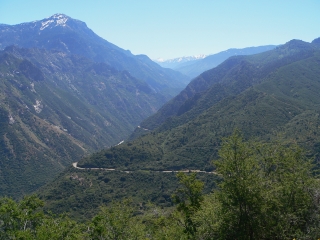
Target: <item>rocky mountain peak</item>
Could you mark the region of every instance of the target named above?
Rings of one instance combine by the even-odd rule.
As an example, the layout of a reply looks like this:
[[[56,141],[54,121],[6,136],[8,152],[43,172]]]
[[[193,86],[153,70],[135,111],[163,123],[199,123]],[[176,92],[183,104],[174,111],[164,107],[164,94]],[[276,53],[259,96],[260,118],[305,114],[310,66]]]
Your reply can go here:
[[[50,28],[52,28],[58,26],[66,27],[67,26],[66,24],[69,19],[71,18],[64,14],[55,14],[50,17],[42,20],[40,21],[41,23],[40,29],[41,31],[49,27]]]
[[[57,19],[66,18],[70,18],[70,17],[62,13],[57,13],[48,18]]]

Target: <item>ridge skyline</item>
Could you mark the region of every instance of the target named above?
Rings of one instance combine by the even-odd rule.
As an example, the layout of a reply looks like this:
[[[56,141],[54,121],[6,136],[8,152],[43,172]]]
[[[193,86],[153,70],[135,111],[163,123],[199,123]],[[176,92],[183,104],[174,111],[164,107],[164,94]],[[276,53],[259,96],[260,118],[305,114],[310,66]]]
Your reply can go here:
[[[129,50],[131,49],[123,49],[127,51],[128,51],[134,55],[144,55],[148,56],[151,60],[157,63],[172,62],[180,62],[196,60],[203,59],[207,57],[215,54],[227,52],[231,50],[240,50],[240,52],[243,48],[231,47],[228,48],[217,52],[195,54],[191,55],[187,55],[187,54],[180,56],[169,58],[157,57],[159,58],[151,58],[149,55],[145,54],[134,54]],[[84,24],[88,28],[92,31],[95,32],[91,28],[87,26],[86,22],[82,21],[82,20],[71,17],[70,16],[66,14],[61,12],[62,13],[56,13],[42,19],[38,20],[34,20],[30,22],[23,22],[16,24],[10,24],[0,23],[0,25],[9,26],[15,26],[27,24],[32,23],[36,23],[41,22],[43,25],[43,21],[50,19],[58,19],[56,24],[55,26],[59,26],[62,24],[58,23],[58,22],[62,18],[66,18],[62,20],[65,20],[64,24],[70,19],[74,21],[80,22]],[[251,45],[253,46],[249,46],[243,47],[246,48],[252,48],[260,46],[258,45]],[[102,37],[99,34],[95,33],[99,36],[105,40],[108,41],[107,39]],[[42,27],[41,26],[40,30],[44,30],[47,26],[42,29]],[[304,41],[304,40],[294,38],[294,40],[300,40]],[[304,42],[310,42],[315,39],[311,39],[310,41],[306,41]],[[119,46],[115,43],[109,42],[111,43],[117,46]],[[0,48],[2,51],[4,48]],[[268,45],[272,45],[270,44],[265,44]],[[277,44],[280,45],[282,44]]]
[[[81,19],[98,35],[124,49],[129,49],[134,54],[144,54],[153,59],[161,58],[170,59],[178,57],[220,52],[231,47],[240,48],[270,44],[278,45],[285,42],[289,39],[299,39],[309,42],[318,36],[319,32],[314,23],[320,21],[320,17],[317,10],[320,6],[320,2],[311,1],[307,3],[287,1],[275,2],[252,2],[247,0],[240,2],[205,2],[200,4],[196,2],[169,1],[153,2],[142,0],[134,3],[129,2],[124,5],[119,2],[97,1],[94,5],[90,2],[60,1],[48,2],[44,5],[34,0],[26,2],[19,0],[3,0],[0,12],[0,23],[12,25],[23,22],[27,22],[46,18],[56,13],[62,13],[75,19]],[[273,17],[269,18],[271,12]]]

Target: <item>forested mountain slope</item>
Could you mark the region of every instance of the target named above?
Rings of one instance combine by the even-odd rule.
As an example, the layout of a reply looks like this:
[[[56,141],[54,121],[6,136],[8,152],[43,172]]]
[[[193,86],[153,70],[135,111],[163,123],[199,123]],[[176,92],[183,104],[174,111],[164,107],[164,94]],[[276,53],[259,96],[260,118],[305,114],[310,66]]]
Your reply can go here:
[[[316,40],[310,44],[295,39],[274,50],[252,56],[232,57],[216,68],[202,74],[191,82],[186,89],[140,127],[146,134],[132,141],[96,153],[83,159],[78,163],[78,167],[95,168],[113,168],[119,170],[130,170],[132,173],[107,172],[103,170],[79,170],[71,167],[51,184],[45,187],[41,196],[48,201],[48,208],[57,211],[61,210],[67,201],[70,206],[88,209],[88,199],[96,204],[100,204],[104,201],[110,201],[109,196],[141,196],[138,189],[133,189],[136,185],[141,186],[141,174],[150,182],[155,182],[147,187],[148,194],[154,196],[151,200],[164,205],[171,204],[167,194],[173,193],[174,185],[156,185],[156,178],[160,170],[186,170],[194,169],[210,171],[215,170],[212,161],[217,159],[217,153],[221,143],[221,138],[232,134],[235,129],[239,129],[246,139],[250,139],[258,142],[263,141],[275,140],[287,143],[295,142],[307,149],[308,156],[315,156],[317,162],[320,138],[319,98],[320,86],[320,51]],[[162,174],[163,184],[167,183],[168,175]],[[64,193],[77,188],[69,197]],[[57,193],[66,197],[62,198],[55,197]],[[78,199],[78,205],[74,204],[72,199]],[[164,118],[158,118],[162,113],[166,114]],[[206,177],[214,176],[211,174],[202,174]],[[83,185],[86,181],[90,185]],[[120,187],[115,186],[116,181]]]
[[[268,64],[258,67],[260,62],[236,60],[235,65],[231,65],[231,71],[224,75],[223,81],[212,85],[209,89],[198,95],[193,96],[180,106],[174,116],[165,121],[160,127],[140,138],[117,147],[95,154],[90,158],[81,160],[80,166],[101,166],[130,168],[175,169],[194,168],[203,169],[210,165],[210,161],[216,156],[217,147],[222,136],[230,135],[235,128],[239,128],[248,137],[255,137],[262,139],[269,137],[275,133],[281,131],[281,127],[286,127],[294,119],[311,112],[317,113],[320,102],[319,94],[320,84],[318,77],[320,73],[319,62],[319,50],[313,49],[299,51],[288,59],[284,58],[276,64]],[[195,85],[200,89],[211,82],[207,81],[200,85]],[[215,76],[206,78],[207,71],[200,80],[205,79],[213,80]],[[187,91],[191,92],[189,87],[197,82],[193,81],[188,87]],[[290,49],[294,42],[288,43]],[[271,56],[267,55],[263,59]]]
[[[135,78],[125,71],[118,71],[104,63],[96,63],[83,57],[67,54],[62,52],[33,49],[23,49],[15,47],[8,47],[0,53],[0,92],[1,134],[0,195],[8,195],[17,197],[33,191],[50,180],[71,163],[91,152],[114,145],[126,138],[140,121],[156,111],[164,100],[164,97],[157,94],[143,81]]]
[[[161,125],[167,118],[171,117],[178,118],[181,124],[185,122],[194,116],[196,116],[200,113],[226,97],[238,94],[249,87],[260,82],[271,73],[280,67],[296,61],[310,57],[318,47],[316,40],[312,43],[308,43],[298,40],[293,40],[273,50],[258,54],[249,56],[236,56],[228,59],[217,67],[203,73],[196,78],[177,96],[162,107],[158,112],[142,122],[141,127],[152,130]]]

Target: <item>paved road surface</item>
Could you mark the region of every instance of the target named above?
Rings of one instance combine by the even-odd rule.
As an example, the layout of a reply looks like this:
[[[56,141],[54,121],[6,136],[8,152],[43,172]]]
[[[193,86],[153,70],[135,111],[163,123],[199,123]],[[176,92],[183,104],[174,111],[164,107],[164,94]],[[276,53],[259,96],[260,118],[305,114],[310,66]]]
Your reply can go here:
[[[152,170],[145,170],[148,171],[153,172],[170,173],[175,172],[173,173],[183,172],[187,173],[191,172],[202,173],[213,174],[217,174],[214,172],[209,172],[198,170],[166,170],[162,171]],[[72,164],[74,168],[82,170],[96,170],[113,171],[129,173],[134,172],[136,171],[130,171],[118,170],[110,168],[82,168],[77,166],[78,162],[75,162]]]

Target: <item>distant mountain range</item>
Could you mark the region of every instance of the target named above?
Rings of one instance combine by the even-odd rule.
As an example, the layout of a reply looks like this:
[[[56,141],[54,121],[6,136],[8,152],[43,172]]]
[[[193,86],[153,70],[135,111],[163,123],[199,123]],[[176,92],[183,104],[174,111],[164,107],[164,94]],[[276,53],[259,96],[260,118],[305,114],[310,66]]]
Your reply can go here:
[[[108,64],[117,70],[126,70],[133,76],[144,81],[156,92],[163,94],[168,100],[180,92],[186,85],[190,79],[179,72],[174,71],[170,69],[165,69],[156,64],[145,55],[133,55],[130,51],[122,49],[95,34],[84,22],[77,20],[63,14],[56,14],[48,18],[42,20],[14,25],[10,25],[0,24],[0,50],[8,46],[15,45],[25,48],[43,48],[49,50],[56,50],[62,52],[83,56],[95,62],[103,62]]]
[[[215,54],[207,55],[202,55],[186,57],[171,59],[163,61],[159,60],[155,60],[160,66],[173,69],[182,73],[192,78],[193,78],[199,75],[203,72],[213,68],[217,66],[221,63],[227,59],[232,56],[243,55],[251,55],[256,54],[274,49],[277,45],[265,45],[267,46],[249,47],[241,49],[232,48]]]
[[[203,59],[204,58],[208,56],[206,55],[197,55],[193,56],[187,56],[171,59],[165,60],[160,58],[155,60],[153,60],[161,66],[165,68],[169,68],[173,69],[182,65],[185,63],[193,62],[197,60]]]
[[[104,171],[89,172],[71,167],[52,183],[42,189],[41,195],[48,203],[46,207],[57,212],[70,211],[74,216],[80,214],[73,209],[81,209],[83,215],[93,212],[96,206],[109,202],[115,197],[120,198],[131,197],[138,203],[153,201],[163,206],[170,206],[170,196],[176,187],[172,182],[172,174],[168,173],[160,175],[159,170],[197,170],[211,171],[215,169],[211,162],[217,159],[222,137],[229,136],[236,128],[241,131],[245,139],[250,139],[257,142],[274,140],[286,143],[294,142],[306,149],[308,156],[314,157],[315,163],[319,165],[320,127],[319,95],[320,89],[320,38],[309,43],[298,40],[292,40],[269,51],[249,56],[233,56],[214,68],[199,75],[178,95],[166,104],[155,114],[143,121],[133,134],[132,141],[127,141],[119,145],[84,158],[77,164],[81,168],[111,168],[124,171],[129,169],[130,173],[118,172],[109,173]],[[202,178],[208,184],[212,183],[213,174],[203,174]],[[64,196],[63,199],[55,196]]]

